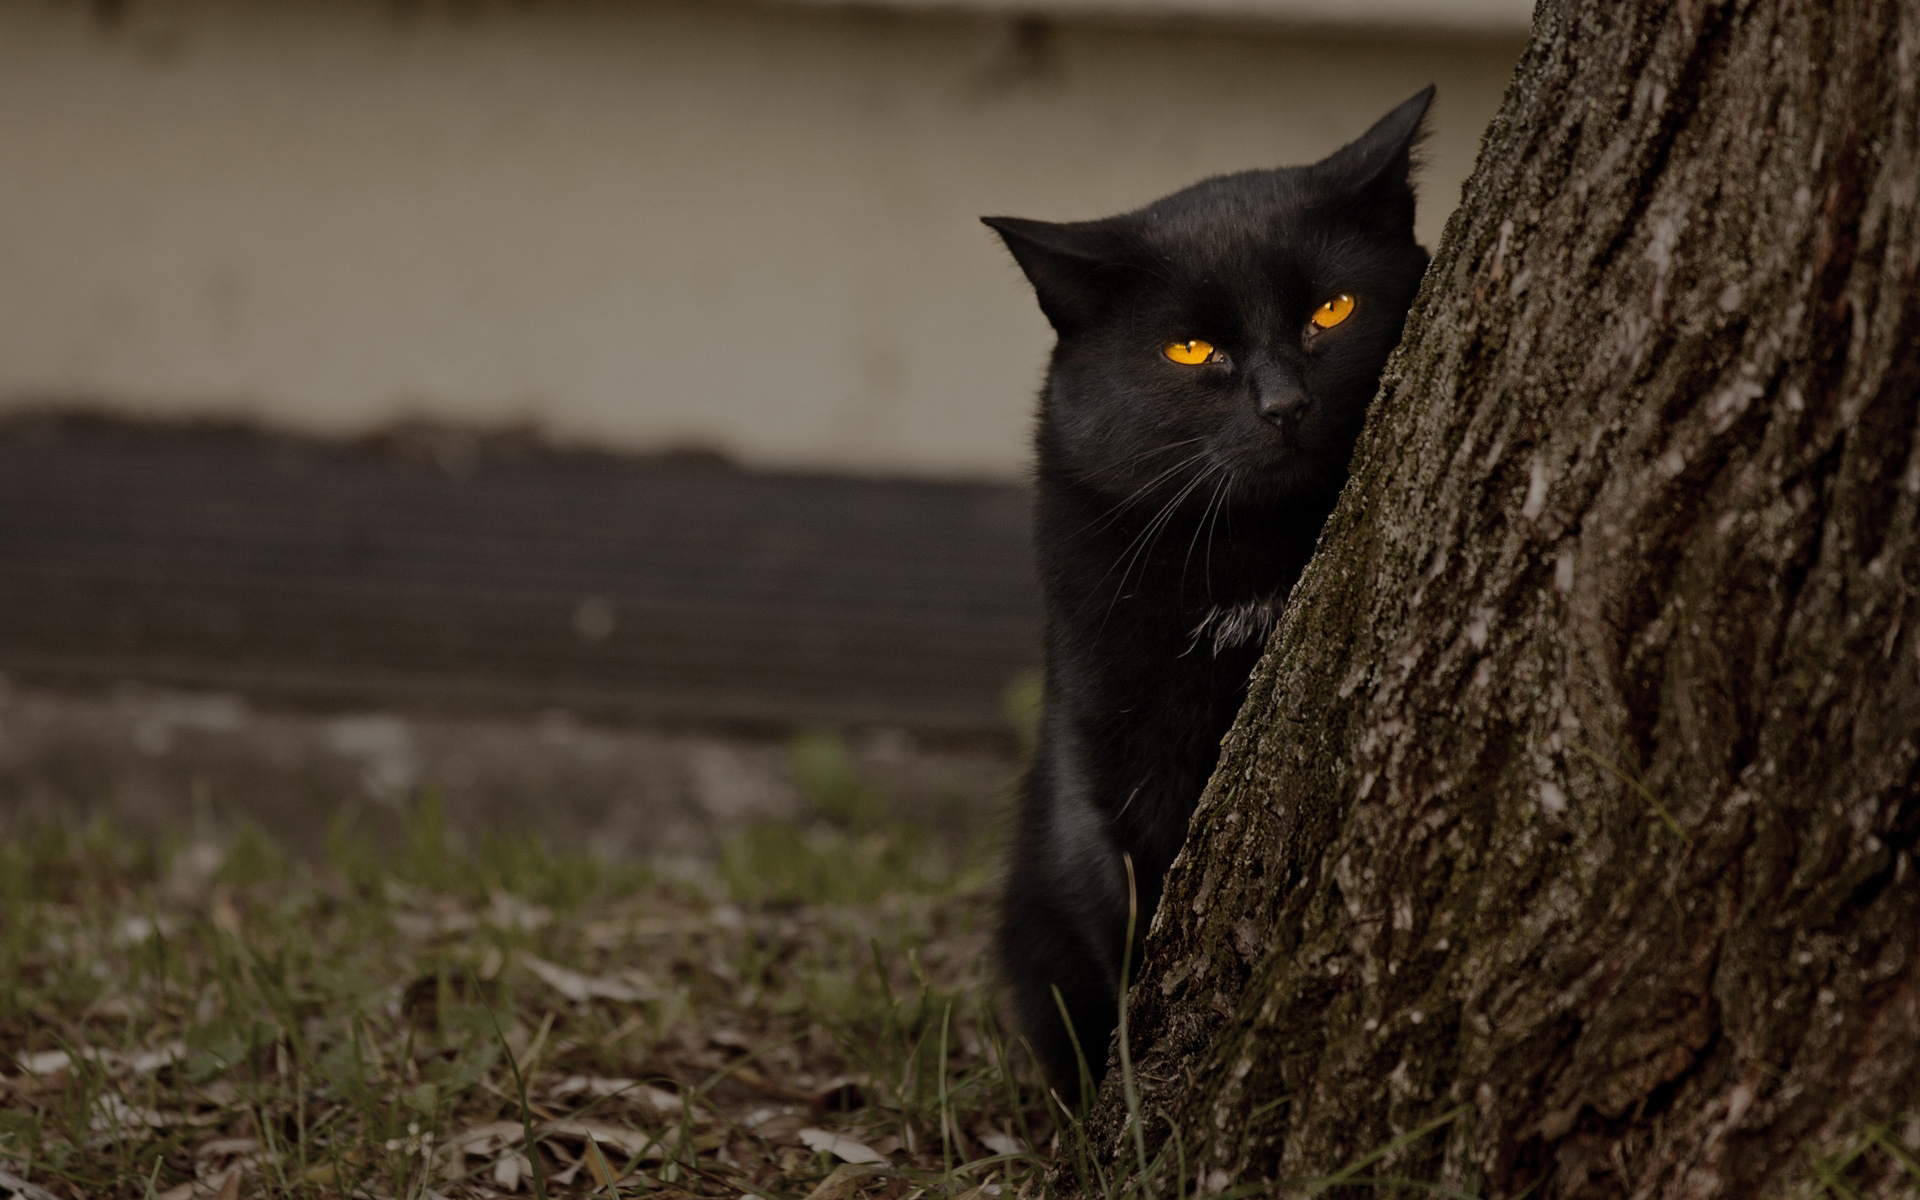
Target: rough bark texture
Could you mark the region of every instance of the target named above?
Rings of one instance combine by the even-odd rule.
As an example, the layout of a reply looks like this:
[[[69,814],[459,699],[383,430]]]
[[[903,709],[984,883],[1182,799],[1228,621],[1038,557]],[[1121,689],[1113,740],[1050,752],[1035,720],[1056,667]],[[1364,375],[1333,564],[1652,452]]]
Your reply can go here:
[[[1131,1005],[1134,1061],[1151,1143],[1176,1126],[1202,1187],[1324,1175],[1451,1114],[1362,1172],[1434,1181],[1487,1196],[1757,1197],[1818,1192],[1826,1170],[1868,1195],[1911,1193],[1896,1151],[1920,1135],[1920,871],[1920,538],[1920,219],[1920,4],[1910,0],[1549,0],[1431,271],[1356,457],[1354,477],[1269,649],[1167,886]],[[1133,1161],[1116,1070],[1093,1123],[1120,1162]]]

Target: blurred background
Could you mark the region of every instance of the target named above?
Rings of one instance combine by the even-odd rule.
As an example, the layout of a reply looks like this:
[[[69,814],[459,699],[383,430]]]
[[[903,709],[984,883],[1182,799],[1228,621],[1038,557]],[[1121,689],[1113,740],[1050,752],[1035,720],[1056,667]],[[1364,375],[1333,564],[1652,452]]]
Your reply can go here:
[[[554,844],[617,856],[710,856],[741,828],[884,801],[966,852],[1013,775],[1032,710],[1039,627],[1023,494],[1030,415],[1050,333],[982,213],[1077,220],[1131,208],[1210,173],[1317,160],[1426,83],[1437,83],[1419,232],[1435,244],[1528,31],[1529,0],[315,0],[7,0],[0,4],[0,828],[97,819],[162,833],[254,824],[309,855],[349,816],[378,837],[428,795],[457,829],[533,830]]]

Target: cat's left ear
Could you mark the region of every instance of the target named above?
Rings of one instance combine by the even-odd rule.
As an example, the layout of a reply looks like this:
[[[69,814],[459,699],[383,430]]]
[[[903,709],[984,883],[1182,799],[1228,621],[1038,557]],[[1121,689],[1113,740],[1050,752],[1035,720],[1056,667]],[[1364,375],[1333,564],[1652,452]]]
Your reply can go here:
[[[1411,231],[1414,219],[1414,196],[1410,178],[1418,148],[1426,133],[1424,120],[1436,90],[1431,84],[1379,120],[1363,135],[1313,167],[1313,174],[1326,182],[1331,193],[1340,197],[1344,208],[1381,232]]]

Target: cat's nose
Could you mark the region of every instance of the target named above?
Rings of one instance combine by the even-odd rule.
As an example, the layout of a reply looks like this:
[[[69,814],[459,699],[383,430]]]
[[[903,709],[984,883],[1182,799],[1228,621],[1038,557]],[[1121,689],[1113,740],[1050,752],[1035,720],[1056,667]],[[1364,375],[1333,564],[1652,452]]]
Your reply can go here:
[[[1256,371],[1253,381],[1257,406],[1262,418],[1277,426],[1294,419],[1308,406],[1309,398],[1297,375],[1283,367],[1276,365]]]

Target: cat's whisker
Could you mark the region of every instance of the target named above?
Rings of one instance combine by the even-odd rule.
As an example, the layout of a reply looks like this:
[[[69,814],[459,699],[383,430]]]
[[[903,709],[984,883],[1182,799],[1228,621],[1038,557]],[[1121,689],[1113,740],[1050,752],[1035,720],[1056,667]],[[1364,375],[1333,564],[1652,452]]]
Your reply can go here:
[[[1172,506],[1178,502],[1179,496],[1177,495],[1139,530],[1087,592],[1087,601],[1091,601],[1099,592],[1100,586],[1122,560],[1131,561],[1129,553],[1139,542],[1149,534],[1161,516],[1165,515]],[[1120,586],[1123,590],[1126,575],[1123,573]]]
[[[1183,588],[1193,552],[1198,542],[1202,528],[1210,527],[1210,515],[1226,493],[1223,486],[1216,486],[1193,531],[1182,567],[1181,580]],[[1203,580],[1207,587],[1209,599],[1211,596],[1210,563],[1203,567]],[[1229,472],[1223,479],[1223,483],[1231,477]]]
[[[1114,602],[1124,590],[1126,578],[1131,569],[1134,548],[1142,543],[1155,529],[1162,519],[1168,517],[1194,483],[1205,476],[1204,472],[1172,498],[1139,530],[1101,576],[1086,593],[1086,602],[1090,602],[1099,594],[1101,585],[1123,561],[1127,564],[1115,592]],[[1200,456],[1196,456],[1181,465],[1188,465]],[[1112,602],[1108,608],[1107,616],[1111,616]]]
[[[1191,455],[1155,476],[1132,493],[1112,511],[1122,511],[1168,475],[1196,461],[1207,453],[1203,450]],[[1110,469],[1115,470],[1128,465],[1140,458],[1145,458],[1184,447],[1205,440],[1204,436],[1197,436],[1145,452]]]
[[[1153,457],[1204,440],[1204,435],[1197,436],[1149,448],[1119,461],[1095,470],[1079,472],[1078,478],[1085,480],[1089,480],[1117,472],[1143,459]]]
[[[1162,481],[1206,457],[1209,451],[1202,450],[1163,471],[1138,489],[1098,521],[1079,531],[1077,535],[1083,537],[1109,527],[1129,509],[1143,498]],[[1201,438],[1193,438],[1189,442],[1204,440]]]
[[[1147,559],[1161,536],[1170,528],[1179,508],[1191,494],[1222,468],[1215,462],[1188,484],[1163,513],[1152,539],[1141,550],[1137,557],[1144,567]],[[1125,572],[1121,581],[1124,588]]]
[[[1130,544],[1139,546],[1129,555],[1103,621],[1110,618],[1113,608],[1124,593],[1127,580],[1136,561],[1144,563],[1161,535],[1170,524],[1179,507],[1190,494],[1220,468],[1218,463],[1210,463],[1207,469],[1194,477],[1157,513],[1155,517]]]
[[[1193,462],[1206,453],[1203,449],[1157,474],[1079,532],[1083,534],[1103,527],[1142,498],[1164,479]],[[1155,447],[1104,469],[1082,475],[1081,480],[1091,480],[1129,467],[1143,459],[1150,459],[1206,440],[1204,436],[1196,436],[1161,447]]]
[[[1163,522],[1169,520],[1181,502],[1214,468],[1210,466],[1185,485],[1147,522],[1122,551],[1116,562],[1123,558],[1127,561],[1129,570],[1138,553],[1134,548],[1141,547],[1143,541],[1156,532]],[[1122,572],[1121,587],[1123,591],[1127,571]],[[1189,465],[1201,456],[1195,456],[1182,465]],[[1104,577],[1094,585],[1104,581]]]
[[[1224,502],[1214,513],[1209,525],[1203,569],[1206,573],[1209,588],[1208,595],[1211,603],[1212,592],[1211,546],[1221,513],[1227,511],[1228,506]],[[1226,481],[1221,490],[1222,496],[1230,496],[1238,472],[1230,470],[1227,475]]]

